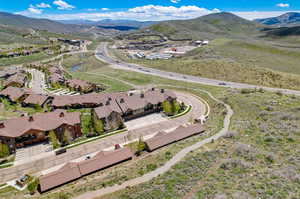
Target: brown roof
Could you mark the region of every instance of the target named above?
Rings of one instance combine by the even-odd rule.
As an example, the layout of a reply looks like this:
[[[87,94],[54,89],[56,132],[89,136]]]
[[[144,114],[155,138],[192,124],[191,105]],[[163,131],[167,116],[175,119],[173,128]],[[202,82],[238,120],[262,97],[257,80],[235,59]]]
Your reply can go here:
[[[91,173],[108,167],[132,158],[133,154],[129,148],[122,148],[114,151],[100,152],[93,157],[92,159],[84,160],[78,163],[69,163],[64,166],[58,170],[45,175],[43,175],[39,178],[41,191],[43,192],[49,190],[58,186],[77,179],[83,176]]]
[[[96,114],[99,119],[103,118],[107,118],[112,112],[116,112],[122,114],[122,111],[115,101],[111,101],[109,102],[110,104],[108,105],[104,104],[104,105],[94,109]]]
[[[67,80],[67,82],[66,82],[69,87],[76,88],[87,89],[91,87],[92,85],[92,84],[86,81],[78,79],[70,79],[72,80]]]
[[[3,85],[6,86],[7,86],[11,83],[17,83],[23,85],[26,83],[27,77],[25,73],[18,73],[16,74],[11,76],[5,81],[4,81]]]
[[[61,74],[58,73],[54,73],[49,76],[49,81],[53,83],[55,83],[64,82],[65,81],[65,77]]]
[[[54,130],[55,129],[59,127],[63,124],[73,125],[80,124],[80,113],[78,112],[67,112],[63,110],[55,110],[57,111],[46,113],[39,113],[32,116],[23,117],[11,119],[3,121],[2,122],[2,128],[0,128],[0,136],[7,137],[11,137],[13,138],[21,136],[31,130],[46,131]]]
[[[22,88],[14,87],[7,87],[7,88],[1,91],[0,94],[1,95],[8,97],[11,101],[16,101],[21,97],[26,94],[32,93],[31,92],[31,90]]]
[[[129,95],[117,98],[117,102],[121,108],[124,113],[128,111],[129,110],[137,110],[145,107],[149,104],[153,104],[153,105],[161,103],[169,98],[176,99],[176,95],[172,92],[163,90],[163,92],[160,91],[162,90],[154,89],[155,90],[151,90],[144,92],[146,93]]]
[[[109,94],[103,93],[90,93],[88,94],[79,95],[71,96],[54,96],[54,98],[52,102],[52,105],[55,107],[62,107],[76,105],[81,104],[79,105],[91,104],[95,104],[100,106],[100,104],[105,105],[108,100],[111,99],[112,104],[114,100],[115,102],[115,98],[121,95],[125,95],[122,93],[113,93]]]
[[[183,127],[181,126],[169,133],[162,132],[157,134],[156,136],[145,141],[146,144],[148,148],[148,150],[152,151],[159,148],[169,144],[183,139],[189,137],[203,132],[204,131],[204,127],[200,123],[196,123],[187,127]]]
[[[59,68],[54,66],[52,67],[51,67],[48,69],[50,73],[56,73],[61,74],[64,72]]]
[[[68,163],[58,170],[48,174],[44,175],[39,178],[40,188],[42,192],[49,190],[58,186],[66,183],[81,177],[80,171],[78,165],[78,163]]]
[[[101,169],[103,169],[116,164],[132,158],[133,154],[131,150],[128,148],[122,148],[114,151],[104,152],[100,152],[93,157],[93,158],[79,162],[79,168],[82,175],[86,175]]]
[[[49,96],[37,94],[30,94],[24,101],[24,103],[29,104],[36,104],[42,106],[49,98]]]

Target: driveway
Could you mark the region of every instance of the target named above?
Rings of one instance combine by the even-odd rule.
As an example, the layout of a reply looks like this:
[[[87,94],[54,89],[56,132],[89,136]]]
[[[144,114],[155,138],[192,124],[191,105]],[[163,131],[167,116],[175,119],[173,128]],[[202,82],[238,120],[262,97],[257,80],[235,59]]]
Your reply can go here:
[[[150,125],[158,123],[167,121],[169,119],[161,113],[154,113],[143,117],[131,120],[127,122],[125,122],[125,124],[128,130],[132,130],[136,129]]]

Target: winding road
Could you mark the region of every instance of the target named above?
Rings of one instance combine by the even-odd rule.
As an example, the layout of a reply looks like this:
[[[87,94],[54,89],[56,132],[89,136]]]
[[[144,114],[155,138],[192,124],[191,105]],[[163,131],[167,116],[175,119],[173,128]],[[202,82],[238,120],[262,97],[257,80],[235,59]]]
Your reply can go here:
[[[111,56],[108,51],[108,42],[102,42],[97,48],[95,52],[95,57],[100,60],[109,63],[111,67],[118,69],[128,70],[145,74],[157,76],[170,79],[194,83],[198,83],[206,85],[223,87],[240,89],[247,88],[261,88],[268,91],[275,92],[280,92],[284,94],[291,94],[300,96],[300,91],[287,89],[278,88],[274,88],[261,86],[242,83],[231,82],[212,79],[199,77],[190,75],[186,75],[173,72],[169,72],[151,68],[145,67],[137,64],[127,63],[116,59]]]
[[[140,177],[129,180],[119,185],[117,184],[113,186],[105,188],[90,192],[88,192],[77,197],[74,198],[76,199],[90,199],[99,197],[108,194],[125,189],[125,188],[147,182],[160,175],[163,174],[169,170],[176,164],[182,160],[187,154],[201,147],[206,144],[210,143],[217,140],[226,134],[229,129],[230,125],[231,118],[234,113],[231,107],[223,102],[214,97],[212,94],[207,91],[206,91],[199,89],[195,89],[193,90],[198,90],[207,94],[215,101],[224,105],[227,111],[223,123],[223,128],[216,134],[210,137],[200,141],[186,148],[185,148],[179,152],[171,159],[167,162],[161,167],[144,175]]]

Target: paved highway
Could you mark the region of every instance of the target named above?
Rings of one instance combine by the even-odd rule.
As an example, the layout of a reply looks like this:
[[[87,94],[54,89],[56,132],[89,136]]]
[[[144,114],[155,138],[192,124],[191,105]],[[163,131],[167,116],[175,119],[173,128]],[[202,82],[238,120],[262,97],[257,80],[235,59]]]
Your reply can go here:
[[[173,72],[169,72],[151,68],[146,67],[136,64],[129,63],[123,62],[114,58],[109,55],[108,48],[108,42],[103,42],[97,47],[95,54],[96,58],[102,61],[109,63],[113,68],[127,70],[161,77],[176,80],[194,83],[198,83],[206,85],[233,88],[241,89],[244,88],[261,88],[268,91],[276,92],[280,92],[284,94],[292,94],[300,96],[300,91],[285,89],[277,88],[273,88],[255,85],[240,83],[225,81],[218,80],[187,75],[177,73]]]

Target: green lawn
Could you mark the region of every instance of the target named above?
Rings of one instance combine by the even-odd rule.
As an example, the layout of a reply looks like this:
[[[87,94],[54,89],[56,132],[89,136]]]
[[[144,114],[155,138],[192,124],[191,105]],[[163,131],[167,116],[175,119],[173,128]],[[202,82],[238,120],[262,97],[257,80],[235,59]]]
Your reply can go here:
[[[56,56],[54,55],[48,55],[44,53],[39,53],[31,55],[27,56],[23,56],[14,58],[1,58],[0,61],[0,66],[5,66],[19,64],[24,64],[36,61],[38,61],[49,58]]]

